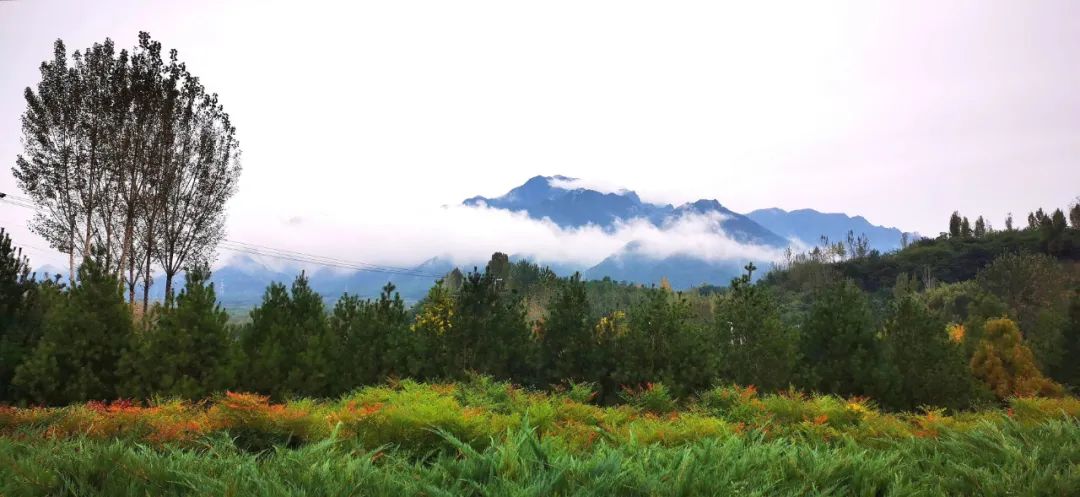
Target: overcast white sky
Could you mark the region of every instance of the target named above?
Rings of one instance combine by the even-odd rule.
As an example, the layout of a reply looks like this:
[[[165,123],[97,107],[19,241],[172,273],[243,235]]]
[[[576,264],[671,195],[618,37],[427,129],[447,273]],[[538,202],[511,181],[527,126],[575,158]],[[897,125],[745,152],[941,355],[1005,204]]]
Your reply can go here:
[[[181,57],[221,99],[235,121],[244,154],[241,187],[230,208],[230,238],[384,263],[411,263],[440,252],[522,251],[543,226],[507,227],[524,220],[439,210],[476,194],[495,196],[537,174],[563,174],[635,189],[646,199],[677,203],[707,197],[741,212],[763,207],[810,208],[864,215],[873,222],[936,235],[952,210],[987,215],[997,227],[1010,210],[1020,218],[1036,206],[1064,206],[1080,194],[1080,1],[964,1],[944,2],[735,2],[543,1],[236,2],[189,0],[184,2],[0,0],[0,192],[16,189],[9,171],[18,153],[22,89],[38,81],[37,67],[60,37],[74,50],[111,36],[121,48],[134,45],[138,30],[146,30]],[[24,245],[45,246],[25,232],[26,211],[0,204],[0,221]]]

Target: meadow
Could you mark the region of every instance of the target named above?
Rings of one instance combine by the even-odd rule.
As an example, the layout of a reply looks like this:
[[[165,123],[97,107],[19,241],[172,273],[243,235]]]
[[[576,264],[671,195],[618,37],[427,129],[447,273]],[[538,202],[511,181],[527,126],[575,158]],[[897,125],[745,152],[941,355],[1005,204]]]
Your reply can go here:
[[[752,387],[720,386],[678,403],[658,384],[624,391],[620,405],[594,406],[590,385],[572,385],[557,393],[534,392],[479,376],[459,383],[427,384],[405,381],[361,389],[332,401],[301,399],[277,404],[258,394],[229,393],[198,403],[180,401],[89,403],[53,408],[0,407],[0,495],[725,495],[1075,495],[1080,485],[1080,399],[1013,398],[1001,406],[948,414],[934,409],[900,413],[883,412],[868,399],[805,395],[794,391],[762,395]]]

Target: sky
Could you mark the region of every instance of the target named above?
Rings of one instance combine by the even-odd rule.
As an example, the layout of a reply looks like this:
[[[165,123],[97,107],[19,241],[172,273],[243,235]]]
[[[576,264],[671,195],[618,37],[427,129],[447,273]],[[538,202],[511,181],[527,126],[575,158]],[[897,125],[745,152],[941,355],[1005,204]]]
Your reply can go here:
[[[463,1],[347,2],[60,0],[0,0],[0,192],[18,192],[10,172],[18,153],[23,89],[38,82],[38,67],[59,37],[73,50],[110,37],[121,47],[133,46],[141,29],[180,53],[180,58],[219,97],[238,128],[243,168],[238,194],[229,202],[229,239],[370,262],[409,265],[436,254],[467,258],[497,250],[542,253],[561,260],[595,261],[640,233],[629,226],[616,236],[598,231],[566,230],[509,213],[456,208],[465,197],[500,195],[538,174],[572,176],[597,185],[635,190],[645,200],[677,204],[712,197],[739,213],[765,207],[806,208],[862,215],[874,223],[934,235],[945,229],[950,212],[985,216],[999,228],[1010,211],[1020,220],[1037,207],[1065,207],[1080,193],[1080,1],[826,2]],[[0,203],[0,222],[37,262],[64,262],[26,229],[27,211]]]

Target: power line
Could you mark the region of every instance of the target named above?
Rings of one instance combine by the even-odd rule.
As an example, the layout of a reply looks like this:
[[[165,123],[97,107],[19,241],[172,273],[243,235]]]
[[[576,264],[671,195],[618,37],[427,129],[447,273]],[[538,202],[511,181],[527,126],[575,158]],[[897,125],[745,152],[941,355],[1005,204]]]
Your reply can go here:
[[[218,247],[231,251],[304,263],[361,271],[413,277],[434,278],[441,278],[441,275],[408,268],[375,264],[359,261],[353,261],[262,245],[224,238]],[[37,211],[41,210],[29,199],[0,192],[0,202]]]

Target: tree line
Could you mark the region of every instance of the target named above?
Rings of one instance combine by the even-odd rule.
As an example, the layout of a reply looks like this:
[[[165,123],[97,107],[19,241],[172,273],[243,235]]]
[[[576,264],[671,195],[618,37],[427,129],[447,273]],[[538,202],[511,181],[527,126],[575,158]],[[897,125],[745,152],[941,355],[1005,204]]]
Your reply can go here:
[[[96,257],[95,251],[101,251],[99,264],[126,286],[129,303],[134,304],[139,286],[145,312],[154,273],[163,272],[167,296],[172,294],[172,280],[183,268],[210,260],[223,234],[224,204],[234,194],[240,170],[236,130],[215,93],[210,93],[173,50],[164,55],[161,44],[143,32],[133,50],[117,50],[111,39],[69,55],[61,39],[55,42],[53,59],[40,64],[41,82],[25,91],[26,109],[21,118],[24,153],[18,156],[13,172],[19,186],[39,208],[29,227],[69,258],[68,281],[75,281],[79,261]]]
[[[190,269],[177,296],[153,307],[146,326],[136,326],[116,275],[108,269],[101,251],[83,261],[74,284],[34,279],[27,262],[4,234],[0,239],[0,359],[0,400],[13,403],[64,404],[81,401],[162,396],[203,398],[228,389],[260,392],[277,398],[338,396],[360,386],[397,378],[456,381],[476,372],[536,388],[563,388],[578,383],[593,383],[605,403],[618,401],[621,391],[660,381],[677,397],[689,397],[718,383],[752,384],[762,391],[797,389],[871,398],[888,409],[911,409],[924,405],[964,409],[1015,395],[1058,395],[1080,384],[1080,295],[1058,261],[1044,254],[1005,254],[983,269],[974,281],[926,288],[914,276],[900,277],[887,297],[871,294],[837,272],[810,281],[797,291],[740,276],[720,293],[705,295],[660,288],[558,277],[528,262],[510,263],[504,254],[496,254],[484,269],[453,275],[433,286],[424,300],[409,309],[389,284],[374,300],[344,295],[329,309],[302,273],[289,285],[272,283],[245,325],[232,325],[218,303],[205,266]],[[543,294],[539,308],[527,302]]]

